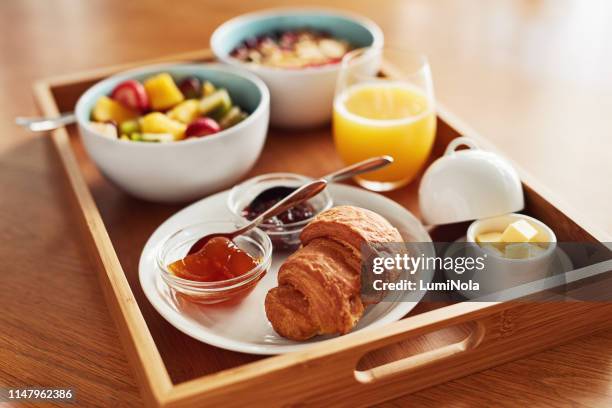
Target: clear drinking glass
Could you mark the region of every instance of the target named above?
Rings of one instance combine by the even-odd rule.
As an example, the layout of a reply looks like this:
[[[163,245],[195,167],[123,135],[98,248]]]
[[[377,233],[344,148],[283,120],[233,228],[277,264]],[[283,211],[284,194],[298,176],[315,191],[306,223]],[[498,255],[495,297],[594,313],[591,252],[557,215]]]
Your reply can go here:
[[[373,156],[388,155],[394,157],[394,163],[388,167],[356,177],[356,181],[363,187],[376,191],[387,191],[399,188],[413,181],[426,162],[432,148],[436,131],[435,101],[430,68],[425,56],[398,50],[374,48],[364,48],[350,52],[343,58],[334,101],[333,134],[337,151],[345,163],[352,164]],[[385,76],[380,76],[381,66]]]

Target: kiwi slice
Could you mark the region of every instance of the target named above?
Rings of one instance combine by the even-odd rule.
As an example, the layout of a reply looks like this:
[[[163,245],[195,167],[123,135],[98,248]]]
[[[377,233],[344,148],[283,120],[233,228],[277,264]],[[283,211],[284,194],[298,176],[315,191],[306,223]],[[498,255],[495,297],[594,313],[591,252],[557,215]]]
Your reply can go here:
[[[137,120],[129,120],[123,122],[119,125],[119,129],[122,134],[124,134],[129,135],[135,132],[139,132],[140,130],[140,126]]]
[[[142,141],[142,134],[138,132],[134,132],[129,135],[130,139],[130,140],[135,141]]]
[[[200,111],[203,116],[207,116],[215,118],[221,118],[229,111],[232,106],[232,102],[227,90],[221,89],[216,91],[210,95],[200,100]]]
[[[245,119],[247,115],[239,108],[239,107],[235,106],[230,108],[228,112],[220,119],[219,124],[222,129],[225,129],[233,126]]]

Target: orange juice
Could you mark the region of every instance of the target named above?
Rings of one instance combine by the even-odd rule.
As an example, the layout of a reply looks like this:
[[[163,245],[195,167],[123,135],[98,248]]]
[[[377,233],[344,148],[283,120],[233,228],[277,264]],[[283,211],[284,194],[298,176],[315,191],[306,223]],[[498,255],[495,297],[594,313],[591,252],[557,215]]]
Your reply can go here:
[[[386,168],[358,177],[357,181],[365,187],[380,191],[390,190],[406,184],[413,180],[425,163],[430,153],[435,138],[436,118],[432,98],[428,98],[422,91],[405,83],[390,81],[361,83],[351,86],[337,96],[334,102],[333,131],[336,147],[343,160],[349,165],[374,156],[389,155],[394,158],[394,163]]]

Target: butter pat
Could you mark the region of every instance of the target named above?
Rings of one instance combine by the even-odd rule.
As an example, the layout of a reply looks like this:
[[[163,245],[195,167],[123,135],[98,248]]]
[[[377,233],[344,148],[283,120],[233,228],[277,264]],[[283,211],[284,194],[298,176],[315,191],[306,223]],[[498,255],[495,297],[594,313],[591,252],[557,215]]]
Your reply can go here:
[[[481,244],[480,243],[481,248],[486,252],[493,255],[501,257],[505,256],[504,255],[504,253],[497,247],[490,243],[485,242]]]
[[[516,243],[512,244],[508,244],[505,248],[505,252],[504,254],[506,258],[513,259],[525,259],[529,258],[530,254],[530,244],[526,243]]]
[[[508,225],[502,234],[501,239],[503,242],[512,243],[525,243],[531,241],[539,233],[528,221],[524,220],[518,220]]]
[[[510,259],[523,259],[532,258],[542,254],[545,250],[536,244],[526,243],[515,243],[513,244],[509,244],[505,247],[504,256]]]
[[[484,233],[480,234],[476,237],[476,241],[479,243],[490,243],[490,244],[499,246],[502,245],[502,233],[500,232],[487,232],[489,233]]]
[[[537,244],[529,244],[530,257],[532,258],[538,256],[543,253],[545,252],[545,248]]]
[[[534,243],[543,244],[540,246],[547,247],[550,240],[549,236],[548,235],[545,231],[539,230],[536,235],[529,241]]]

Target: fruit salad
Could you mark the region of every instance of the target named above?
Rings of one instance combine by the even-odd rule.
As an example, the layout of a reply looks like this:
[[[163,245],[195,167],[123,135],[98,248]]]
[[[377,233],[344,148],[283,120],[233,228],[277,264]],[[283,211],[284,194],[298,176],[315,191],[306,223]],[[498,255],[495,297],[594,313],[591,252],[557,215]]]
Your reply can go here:
[[[300,30],[281,31],[252,38],[248,38],[231,52],[231,56],[243,62],[279,68],[297,69],[309,67],[314,67],[337,63],[341,60],[343,56],[353,48],[347,41],[335,38],[328,33],[311,29],[305,28]]]
[[[234,105],[227,90],[223,88],[218,88],[210,82],[191,76],[183,79],[177,83],[169,73],[160,73],[147,79],[142,83],[135,80],[127,80],[117,85],[109,96],[103,96],[98,99],[91,113],[92,126],[101,136],[116,139],[145,142],[169,142],[208,136],[233,126],[245,119],[248,115],[239,107]]]

